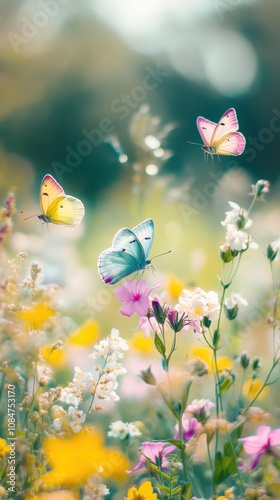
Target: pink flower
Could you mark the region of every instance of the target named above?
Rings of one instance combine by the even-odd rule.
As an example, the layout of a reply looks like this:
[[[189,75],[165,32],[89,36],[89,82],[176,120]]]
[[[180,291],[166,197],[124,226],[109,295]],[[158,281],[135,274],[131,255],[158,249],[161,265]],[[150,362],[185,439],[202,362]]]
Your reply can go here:
[[[176,446],[167,446],[168,443],[164,442],[143,442],[141,447],[141,451],[140,462],[132,470],[127,472],[133,472],[137,471],[141,469],[145,466],[147,459],[149,460],[158,466],[166,469],[169,467],[169,463],[167,459],[166,460],[166,455],[170,453],[175,450],[176,450]]]
[[[202,424],[195,418],[184,418],[182,423],[183,429],[183,437],[184,441],[187,441],[191,439],[196,433],[198,431],[202,428]],[[178,440],[179,438],[179,433],[178,424],[176,424],[175,429],[176,429],[176,433],[174,437],[174,439]]]
[[[154,287],[147,287],[145,280],[126,280],[123,286],[116,287],[115,292],[116,298],[123,303],[119,313],[130,317],[135,311],[140,317],[146,315],[148,311],[150,304],[149,295],[151,291]]]
[[[271,427],[264,425],[258,427],[257,436],[251,436],[244,438],[238,439],[244,443],[243,446],[246,453],[247,453],[254,458],[250,466],[250,470],[251,469],[255,468],[258,464],[261,456],[266,453],[269,453],[279,458],[279,456],[273,448],[280,445],[280,429],[271,430]]]

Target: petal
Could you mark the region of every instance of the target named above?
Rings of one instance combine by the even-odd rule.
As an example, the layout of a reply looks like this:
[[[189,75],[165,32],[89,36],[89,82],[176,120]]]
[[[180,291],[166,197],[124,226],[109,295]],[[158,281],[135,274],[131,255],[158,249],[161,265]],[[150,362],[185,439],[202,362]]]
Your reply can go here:
[[[120,313],[126,316],[131,317],[135,311],[135,303],[131,301],[127,301],[125,302],[124,302],[120,310]]]
[[[124,286],[117,286],[114,291],[117,299],[122,302],[125,301],[131,300],[132,298],[132,293]]]
[[[134,302],[134,308],[136,313],[141,317],[146,315],[147,314],[150,303],[149,302],[149,298],[146,296],[142,296],[140,299]]]
[[[280,445],[280,429],[274,429],[276,430],[272,430],[269,435],[269,441],[271,446],[276,446]]]
[[[150,481],[144,481],[146,482],[142,483],[138,491],[139,493],[140,494],[146,497],[147,495],[151,495],[153,493],[153,489]]]

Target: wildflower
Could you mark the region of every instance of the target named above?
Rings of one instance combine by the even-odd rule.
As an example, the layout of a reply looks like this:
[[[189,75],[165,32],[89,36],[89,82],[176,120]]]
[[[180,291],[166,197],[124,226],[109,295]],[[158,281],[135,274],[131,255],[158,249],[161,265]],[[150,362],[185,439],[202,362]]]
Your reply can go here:
[[[229,201],[229,205],[232,207],[232,211],[226,212],[226,216],[225,220],[220,223],[227,228],[230,225],[234,225],[235,227],[239,229],[248,228],[252,225],[252,220],[248,218],[248,212],[240,207],[239,205],[234,202]]]
[[[163,325],[165,322],[168,311],[168,307],[164,305],[162,306],[159,301],[160,300],[156,297],[152,300],[151,305],[151,309],[148,314],[148,318],[150,315],[154,316],[158,324]]]
[[[167,469],[169,467],[169,463],[166,456],[177,448],[174,446],[167,446],[168,443],[164,442],[147,442],[142,443],[141,449],[140,462],[133,469],[127,472],[134,472],[139,470],[143,468],[148,461],[152,461],[151,462],[159,467]]]
[[[10,448],[7,444],[5,439],[4,438],[0,438],[0,458],[3,457],[10,452]]]
[[[178,332],[182,330],[183,333],[187,333],[186,332],[190,327],[193,328],[196,333],[200,333],[201,331],[201,327],[200,327],[198,322],[194,320],[189,318],[184,312],[181,314],[175,309],[171,308],[168,308],[167,319],[169,325],[174,332]]]
[[[125,470],[127,470],[129,463],[126,457],[120,451],[115,448],[108,448],[104,446],[103,439],[99,433],[88,428],[84,428],[79,433],[75,434],[69,438],[53,437],[45,439],[43,446],[46,459],[48,462],[51,470],[42,476],[42,480],[46,487],[50,488],[54,488],[58,486],[77,486],[84,483],[91,476],[95,474],[99,474],[103,477],[110,478],[114,478],[118,480],[124,480],[126,476]]]
[[[207,363],[202,359],[198,357],[193,358],[195,359],[189,360],[186,364],[186,371],[191,375],[200,377],[209,373],[209,367]]]
[[[246,453],[250,455],[253,459],[250,465],[250,469],[255,468],[258,464],[260,459],[263,454],[268,453],[275,456],[279,459],[280,455],[276,452],[275,447],[280,445],[280,429],[271,430],[271,427],[263,425],[258,428],[257,432],[257,436],[251,436],[244,438],[240,438],[239,441],[243,442],[243,446]]]
[[[157,494],[152,492],[154,491],[153,490],[152,485],[150,481],[145,481],[137,490],[135,487],[131,487],[128,491],[127,496],[127,500],[157,500],[158,498]]]
[[[66,361],[66,357],[64,348],[62,347],[62,343],[58,342],[55,344],[47,344],[40,348],[40,354],[44,361],[50,365],[55,368],[60,368],[64,366],[65,366]]]
[[[125,423],[121,421],[115,421],[110,424],[109,429],[111,429],[107,432],[107,436],[123,440],[130,438],[139,436],[142,434],[137,427],[133,422],[127,423],[128,422]]]
[[[119,330],[113,328],[110,335],[104,339],[102,339],[99,343],[94,346],[94,350],[90,357],[91,359],[95,359],[98,357],[105,358],[109,362],[114,362],[118,359],[123,358],[124,352],[129,349],[128,345],[126,340],[121,338]]]
[[[25,322],[25,326],[26,330],[31,329],[39,330],[45,323],[48,320],[55,315],[55,311],[43,303],[39,303],[28,309],[27,308],[22,310],[18,313],[18,318]]]
[[[110,490],[103,484],[97,484],[96,482],[96,478],[90,478],[87,483],[85,487],[85,495],[82,500],[103,500],[105,496],[107,496],[110,492]]]
[[[263,199],[263,195],[269,192],[270,186],[270,185],[269,181],[265,180],[258,180],[256,184],[255,185],[251,185],[252,189],[252,193],[249,193],[252,195],[256,197],[256,198],[260,198]]]
[[[70,406],[68,409],[68,413],[71,420],[70,422],[70,426],[72,430],[76,433],[80,431],[82,427],[82,424],[85,422],[86,416],[82,410],[77,410],[77,408]]]
[[[215,405],[208,399],[196,399],[192,401],[192,403],[187,406],[186,411],[187,411],[193,414],[196,419],[200,422],[205,422],[211,415],[210,409],[214,407]]]
[[[132,280],[126,280],[123,286],[116,287],[115,292],[116,297],[119,301],[124,302],[120,310],[121,314],[131,317],[134,312],[140,316],[145,316],[148,310],[150,304],[149,295],[151,291],[154,287],[147,287],[145,280],[138,280],[140,281]]]
[[[226,231],[225,244],[219,247],[222,253],[226,253],[229,248],[231,252],[234,251],[241,252],[246,251],[249,247],[255,249],[259,247],[252,239],[251,235],[243,231],[237,229],[235,225],[231,224],[226,226]]]
[[[218,294],[214,291],[206,292],[200,288],[196,288],[193,290],[183,290],[183,296],[179,296],[179,304],[176,305],[176,309],[177,311],[185,313],[189,319],[196,321],[202,321],[204,317],[208,318],[211,321],[216,320],[219,315],[220,307],[218,298]]]
[[[68,339],[68,343],[72,345],[87,346],[88,346],[94,343],[97,339],[99,335],[99,327],[97,322],[93,320],[88,321],[78,328],[70,335]]]
[[[224,308],[226,316],[229,320],[234,320],[237,315],[239,308],[240,304],[241,305],[247,306],[248,304],[247,300],[243,298],[241,293],[232,293],[230,297],[225,299],[224,306]]]
[[[245,397],[249,397],[253,399],[258,395],[259,399],[263,398],[267,394],[268,388],[269,387],[264,387],[260,393],[259,392],[263,385],[263,381],[260,379],[254,379],[250,378],[244,382],[242,389],[243,394]]]
[[[137,331],[133,334],[133,335],[129,343],[133,348],[141,353],[145,354],[150,354],[154,352],[154,342],[152,338],[148,338],[144,336],[143,337],[143,332]]]
[[[278,255],[279,250],[280,246],[280,237],[278,238],[268,245],[267,250],[267,256],[268,260],[272,262],[274,260],[275,260]]]
[[[211,373],[214,367],[213,368],[212,350],[209,348],[205,346],[194,346],[191,351],[191,354],[196,357],[202,358],[202,360],[206,362],[209,368],[209,373]],[[218,356],[217,359],[217,368],[219,372],[223,371],[224,370],[229,371],[233,368],[233,364],[231,360],[226,356]]]
[[[139,328],[143,328],[145,332],[145,336],[148,337],[149,337],[151,333],[157,332],[158,328],[158,324],[155,317],[153,316],[148,316],[150,317],[144,316],[140,319],[138,326]]]
[[[179,297],[184,287],[184,285],[182,281],[173,274],[171,272],[168,276],[167,290],[172,299],[178,300]]]
[[[196,419],[198,418],[188,418],[184,416],[182,421],[183,433],[183,437],[184,441],[189,441],[201,428],[202,430],[202,424]],[[176,431],[176,434],[174,435],[174,439],[178,440],[179,438],[179,430],[178,425],[177,423],[175,427]]]

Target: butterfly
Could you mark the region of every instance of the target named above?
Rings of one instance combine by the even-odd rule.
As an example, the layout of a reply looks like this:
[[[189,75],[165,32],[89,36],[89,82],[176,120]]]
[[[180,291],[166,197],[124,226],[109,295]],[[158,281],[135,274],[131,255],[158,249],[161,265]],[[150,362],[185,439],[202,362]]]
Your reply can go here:
[[[154,233],[154,224],[152,219],[147,219],[132,229],[122,228],[116,234],[113,240],[112,247],[105,250],[99,255],[98,265],[99,273],[105,284],[114,284],[134,272],[144,269],[151,264],[151,260],[148,260],[153,241]]]
[[[79,199],[65,194],[64,190],[56,180],[49,174],[44,176],[41,184],[40,193],[40,208],[41,214],[37,217],[44,222],[69,226],[75,226],[80,223],[83,218],[85,212],[83,203]]]
[[[206,155],[211,155],[213,161],[213,155],[230,155],[237,156],[242,154],[245,148],[246,142],[245,138],[242,133],[238,132],[237,133],[239,126],[236,112],[234,108],[230,108],[222,116],[218,123],[212,122],[201,116],[197,118],[197,127],[204,144],[204,145],[188,142],[190,144],[200,145]]]

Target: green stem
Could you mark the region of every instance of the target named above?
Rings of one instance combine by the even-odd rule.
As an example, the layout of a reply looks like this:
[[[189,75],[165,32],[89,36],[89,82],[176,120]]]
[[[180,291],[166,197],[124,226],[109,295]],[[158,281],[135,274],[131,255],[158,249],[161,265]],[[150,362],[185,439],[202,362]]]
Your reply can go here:
[[[178,420],[179,435],[179,439],[182,445],[180,449],[181,459],[183,467],[184,478],[187,483],[188,481],[188,475],[186,457],[185,450],[183,446],[185,443],[184,444],[183,433],[183,425],[182,420],[183,414],[181,413]]]

